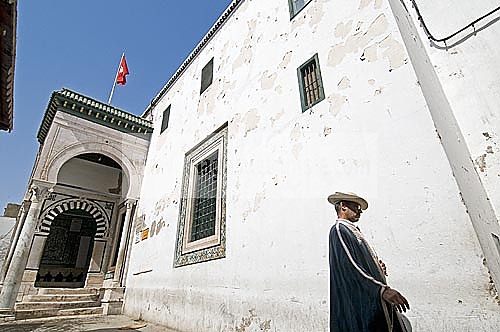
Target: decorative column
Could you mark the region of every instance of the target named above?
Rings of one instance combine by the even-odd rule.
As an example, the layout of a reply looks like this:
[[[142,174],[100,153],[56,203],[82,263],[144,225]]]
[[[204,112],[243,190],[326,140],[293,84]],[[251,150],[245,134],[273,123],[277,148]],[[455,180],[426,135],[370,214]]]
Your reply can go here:
[[[4,281],[0,296],[0,311],[8,312],[12,312],[14,307],[28,257],[31,244],[35,231],[38,220],[38,215],[40,212],[40,204],[43,200],[42,191],[39,187],[33,185],[30,189],[31,195],[31,204],[27,213],[26,218],[18,237],[17,243],[13,251],[12,257],[9,264],[6,268],[6,272]]]
[[[25,200],[22,204],[19,215],[18,214],[13,234],[12,233],[11,239],[7,253],[4,260],[0,276],[0,284],[3,284],[7,270],[13,255],[16,246],[27,215],[31,201]]]
[[[132,209],[137,201],[128,199],[126,203],[126,210],[124,227],[123,227],[121,239],[119,246],[119,252],[115,268],[115,271],[113,281],[118,283],[122,286],[124,268],[125,264],[124,264],[127,256],[128,250],[128,246],[132,221],[131,222],[132,216]]]

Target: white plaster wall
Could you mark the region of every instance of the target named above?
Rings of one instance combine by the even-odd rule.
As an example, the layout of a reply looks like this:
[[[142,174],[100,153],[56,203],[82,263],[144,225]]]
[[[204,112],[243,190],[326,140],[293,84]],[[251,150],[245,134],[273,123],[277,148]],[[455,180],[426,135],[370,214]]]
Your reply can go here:
[[[496,78],[495,69],[491,69],[492,77],[483,68],[496,68],[495,52],[491,53],[487,49],[493,47],[493,40],[486,30],[495,29],[493,25],[466,40],[461,44],[445,51],[430,47],[426,37],[416,21],[414,11],[404,11],[399,1],[391,1],[399,22],[423,91],[425,95],[437,129],[438,130],[465,203],[482,248],[488,268],[498,285],[500,278],[499,252],[492,240],[491,233],[500,234],[500,229],[494,207],[496,205],[495,190],[486,178],[488,177],[486,164],[480,165],[474,158],[474,142],[480,136],[495,147],[494,135],[490,136],[490,132],[496,132],[498,126],[494,122],[494,110],[483,107],[485,102],[492,102],[497,99],[498,92],[490,89]],[[427,7],[427,11],[421,7],[421,12],[432,33],[440,37],[455,32],[447,30],[447,25],[455,25],[455,31],[481,15],[477,13],[487,11],[482,4],[473,8],[460,2],[452,4],[446,1],[438,4],[435,10]],[[476,319],[484,322],[474,329],[497,330],[499,315],[499,306],[487,300],[488,305]],[[464,72],[475,71],[475,67],[485,74],[484,80],[476,76],[477,80],[465,77]],[[442,13],[446,7],[450,14],[438,17],[437,13]],[[439,22],[440,29],[435,30],[434,22]],[[486,147],[491,155],[495,153],[494,149]],[[470,132],[473,127],[484,132]]]
[[[458,325],[465,331],[476,331],[495,315],[496,306],[488,293],[488,274],[482,263],[482,255],[450,169],[388,3],[381,1],[312,1],[300,15],[290,21],[286,2],[247,0],[237,10],[169,90],[153,111],[155,126],[147,161],[136,221],[140,227],[154,229],[149,238],[132,246],[124,309],[125,313],[186,331],[328,331],[328,232],[335,219],[335,211],[325,198],[334,191],[353,191],[365,195],[371,204],[359,223],[365,234],[388,267],[389,283],[407,296],[412,306],[409,316],[418,332],[439,324],[440,331],[455,331]],[[229,128],[227,190],[227,258],[173,269],[184,154],[226,121]],[[307,112],[301,113],[296,68],[318,52],[326,99]],[[214,83],[199,97],[201,68],[213,57],[214,61]],[[171,104],[169,129],[159,135],[163,110]]]

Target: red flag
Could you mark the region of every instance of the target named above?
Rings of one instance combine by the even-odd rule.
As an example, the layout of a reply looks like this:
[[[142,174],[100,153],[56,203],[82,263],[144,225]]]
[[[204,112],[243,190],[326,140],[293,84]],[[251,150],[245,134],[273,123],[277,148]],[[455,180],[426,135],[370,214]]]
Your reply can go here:
[[[126,75],[130,74],[129,73],[125,57],[125,55],[123,55],[121,59],[121,60],[117,75],[116,82],[117,83],[121,85],[125,85],[126,83]]]

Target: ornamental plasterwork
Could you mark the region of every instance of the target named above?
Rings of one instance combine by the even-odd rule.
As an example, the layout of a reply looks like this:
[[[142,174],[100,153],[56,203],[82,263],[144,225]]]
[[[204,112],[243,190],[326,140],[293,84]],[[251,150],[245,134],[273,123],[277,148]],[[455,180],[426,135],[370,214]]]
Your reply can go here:
[[[190,151],[186,154],[183,175],[180,204],[180,211],[178,229],[175,252],[174,267],[178,267],[226,257],[226,211],[227,163],[227,126],[213,134],[202,143]],[[188,195],[190,178],[190,169],[191,159],[214,144],[222,135],[224,138],[221,145],[223,162],[221,172],[222,179],[221,198],[220,227],[219,244],[206,248],[191,252],[183,253],[183,241],[184,241],[187,217],[186,213],[188,201]]]

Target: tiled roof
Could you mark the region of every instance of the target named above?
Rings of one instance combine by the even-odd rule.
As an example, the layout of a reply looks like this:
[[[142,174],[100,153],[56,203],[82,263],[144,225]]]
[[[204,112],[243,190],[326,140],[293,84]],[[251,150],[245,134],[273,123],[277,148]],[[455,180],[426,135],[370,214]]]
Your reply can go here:
[[[153,100],[144,113],[144,114],[148,114],[156,105],[163,96],[189,65],[203,48],[210,40],[215,33],[221,28],[226,21],[236,9],[244,0],[233,0],[232,2],[221,16],[195,48],[188,57],[169,80]]]
[[[153,126],[152,122],[109,105],[65,88],[61,90],[53,92],[46,111],[41,125],[37,135],[38,141],[42,144],[45,139],[57,111],[61,111],[125,133],[131,134],[145,139],[149,139],[153,130]]]

